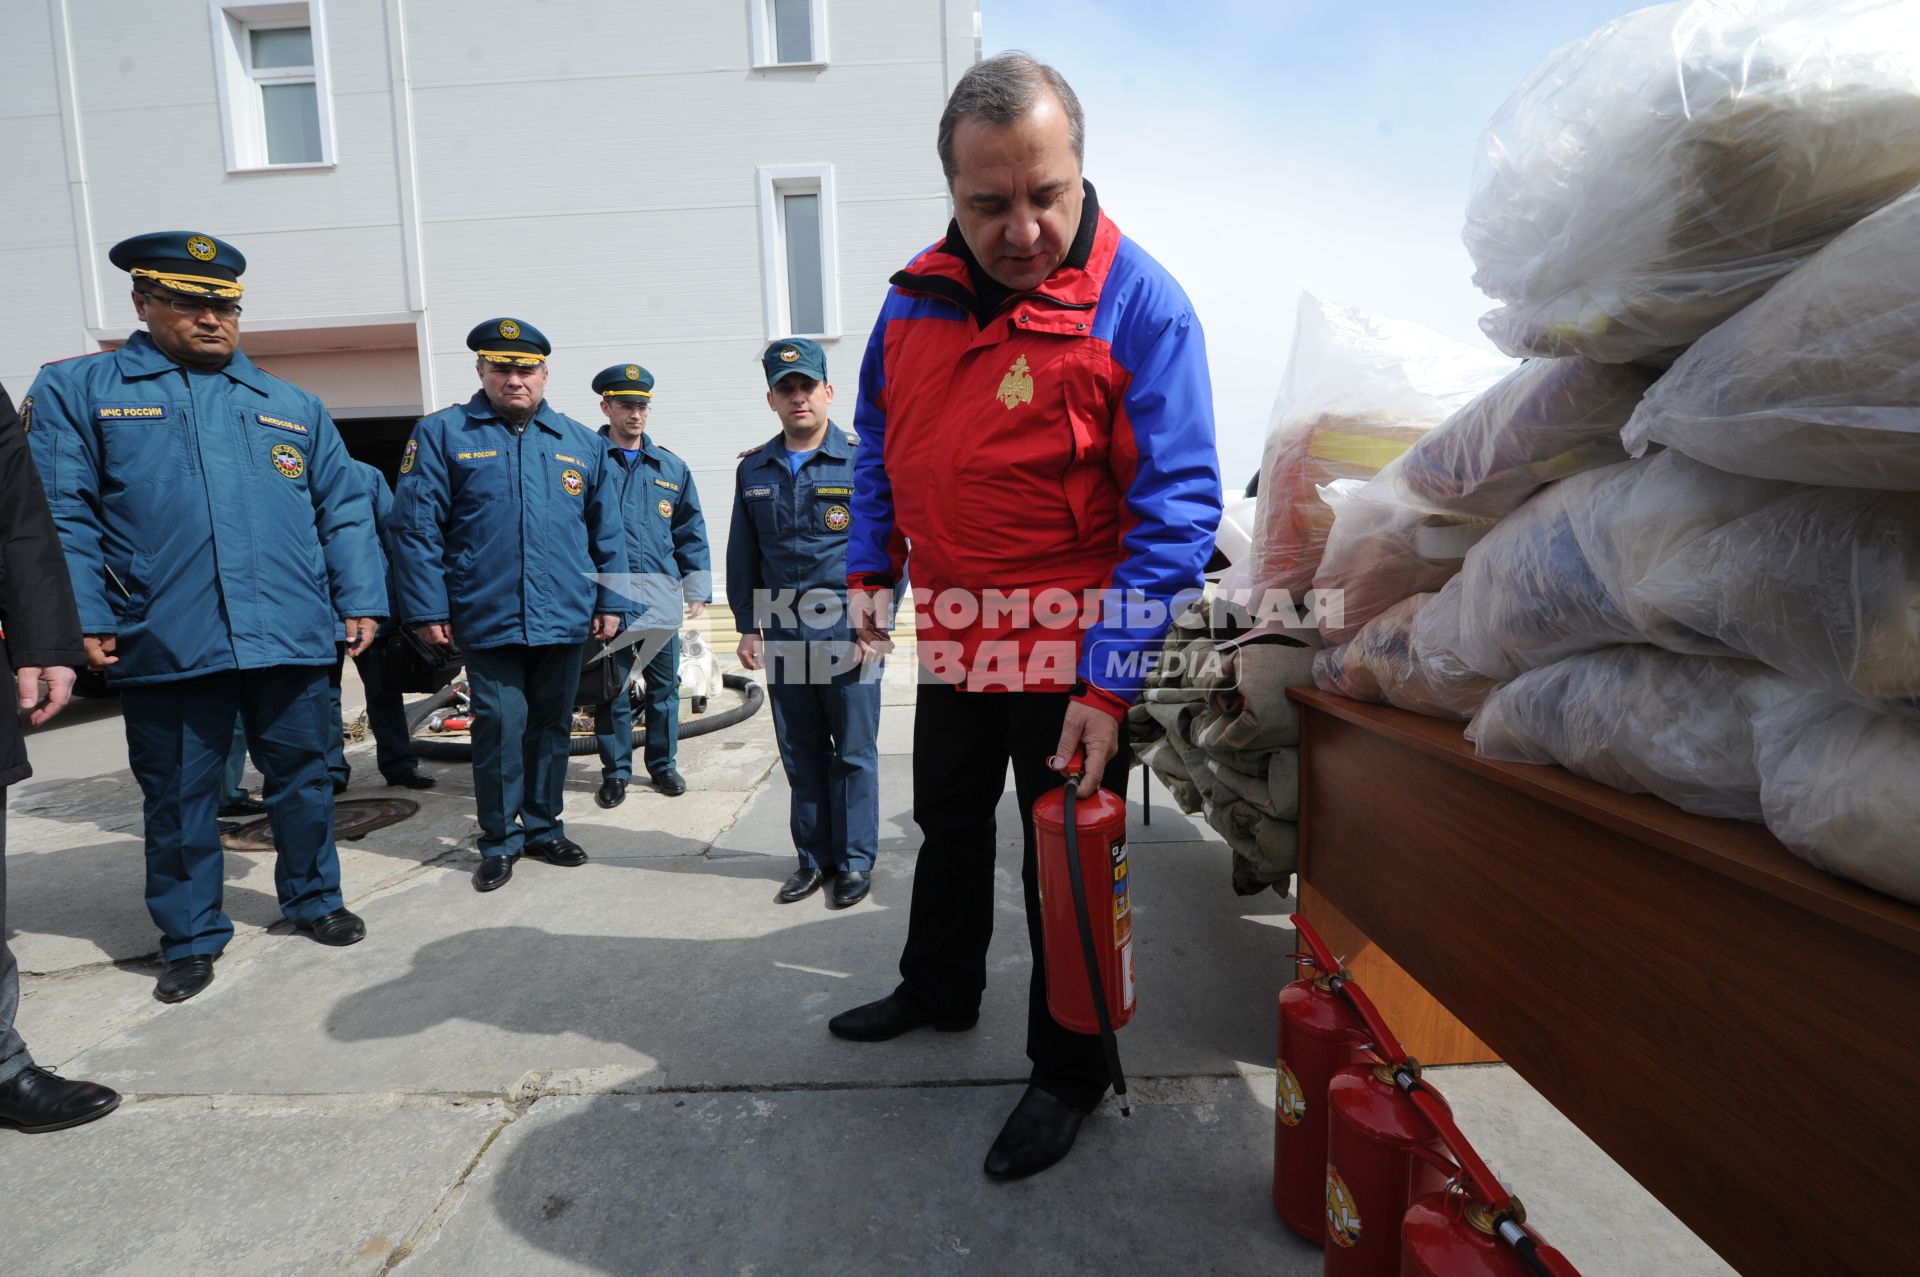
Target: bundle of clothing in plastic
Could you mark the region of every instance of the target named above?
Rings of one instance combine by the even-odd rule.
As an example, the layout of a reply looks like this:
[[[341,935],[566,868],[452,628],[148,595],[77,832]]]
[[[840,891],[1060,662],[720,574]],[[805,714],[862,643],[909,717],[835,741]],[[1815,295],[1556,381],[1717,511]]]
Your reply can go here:
[[[1368,474],[1333,475],[1316,485],[1315,518],[1331,513],[1312,573],[1314,589],[1344,596],[1344,609],[1321,600],[1314,682],[1328,691],[1460,720],[1488,756],[1552,764],[1707,815],[1761,821],[1810,864],[1920,902],[1920,784],[1920,351],[1920,2],[1881,0],[1688,0],[1635,12],[1551,56],[1492,122],[1465,233],[1481,285],[1503,304],[1482,325],[1503,349],[1531,357],[1475,389]],[[1326,400],[1381,403],[1394,340],[1432,360],[1427,335],[1374,322],[1365,373],[1336,353],[1326,366],[1352,383],[1341,393],[1300,367],[1287,373]],[[1460,387],[1488,371],[1460,357],[1450,381]],[[1285,527],[1285,511],[1265,510],[1260,528]]]

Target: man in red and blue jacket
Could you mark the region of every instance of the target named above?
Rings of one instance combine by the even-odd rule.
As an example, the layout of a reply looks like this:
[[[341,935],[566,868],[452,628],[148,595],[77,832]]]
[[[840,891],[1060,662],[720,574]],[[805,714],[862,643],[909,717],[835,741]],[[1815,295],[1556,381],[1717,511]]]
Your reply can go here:
[[[1030,1086],[990,1151],[984,1169],[999,1179],[1028,1175],[1059,1161],[1108,1085],[1100,1040],[1062,1028],[1047,1011],[1030,809],[1077,748],[1088,756],[1083,796],[1101,782],[1123,794],[1127,770],[1120,727],[1174,610],[1199,591],[1222,508],[1207,364],[1199,322],[1179,285],[1107,218],[1081,174],[1084,123],[1076,97],[1059,73],[1019,53],[979,62],[959,82],[941,120],[939,148],[956,211],[947,235],[896,276],[866,350],[854,423],[861,438],[847,557],[862,646],[882,652],[891,591],[911,559],[920,675],[914,742],[914,816],[923,833],[899,988],[885,998],[834,1017],[833,1033],[872,1042],[923,1026],[960,1031],[977,1020],[993,913],[994,810],[1011,760],[1024,830],[1023,878],[1034,963],[1029,1009]]]

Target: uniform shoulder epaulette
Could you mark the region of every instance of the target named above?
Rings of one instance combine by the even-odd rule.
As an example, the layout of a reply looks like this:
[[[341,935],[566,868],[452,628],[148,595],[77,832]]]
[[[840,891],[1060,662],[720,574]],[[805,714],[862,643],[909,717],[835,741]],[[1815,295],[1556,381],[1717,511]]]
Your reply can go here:
[[[860,442],[859,436],[854,432],[850,430],[843,431],[849,443],[857,447]]]
[[[737,457],[743,459],[754,455],[762,450],[765,445],[756,445],[738,453]]]

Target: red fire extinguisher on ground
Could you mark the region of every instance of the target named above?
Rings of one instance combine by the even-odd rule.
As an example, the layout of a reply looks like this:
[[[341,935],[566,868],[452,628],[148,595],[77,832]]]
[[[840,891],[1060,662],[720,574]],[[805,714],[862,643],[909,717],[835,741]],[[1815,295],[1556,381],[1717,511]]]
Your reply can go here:
[[[1401,1223],[1401,1277],[1578,1277],[1577,1271],[1565,1257],[1526,1227],[1524,1207],[1498,1181],[1442,1106],[1432,1103],[1431,1092],[1410,1095],[1437,1134],[1454,1168],[1443,1189],[1412,1201]]]
[[[1052,1017],[1069,1030],[1101,1034],[1113,1088],[1123,1115],[1131,1115],[1114,1032],[1131,1020],[1135,1007],[1129,873],[1124,800],[1101,787],[1087,800],[1079,800],[1076,789],[1085,769],[1084,752],[1076,750],[1068,764],[1066,783],[1035,801],[1033,818],[1048,1005]]]
[[[1294,961],[1312,973],[1284,987],[1278,996],[1274,1152],[1272,1199],[1277,1214],[1292,1231],[1315,1244],[1324,1243],[1327,1130],[1326,1088],[1336,1072],[1363,1060],[1364,1029],[1349,1003],[1334,990],[1332,980],[1346,977],[1313,930],[1296,917],[1296,925],[1310,952],[1294,956]]]

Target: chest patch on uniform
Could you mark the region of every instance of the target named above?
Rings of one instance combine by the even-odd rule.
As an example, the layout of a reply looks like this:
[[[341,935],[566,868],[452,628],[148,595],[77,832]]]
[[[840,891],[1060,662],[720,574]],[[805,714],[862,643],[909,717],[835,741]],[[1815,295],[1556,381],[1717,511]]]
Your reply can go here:
[[[670,518],[673,511],[672,503],[666,498],[661,498],[658,502],[656,507],[660,515],[664,518]]]
[[[557,460],[575,465],[583,465],[586,464],[577,458],[569,455],[556,453],[555,457]]]
[[[275,444],[270,452],[273,466],[283,475],[291,479],[298,479],[304,472],[304,459],[300,451],[292,444]]]
[[[169,416],[167,405],[161,404],[120,404],[116,405],[97,405],[94,410],[94,419],[99,422],[122,421],[141,421],[164,420]]]
[[[20,414],[23,432],[30,432],[32,424],[33,397],[29,395],[24,398],[20,408]]]
[[[456,453],[456,460],[463,462],[498,457],[498,449],[488,449],[462,452]]]
[[[402,460],[399,467],[399,473],[403,475],[409,473],[414,466],[418,451],[418,444],[416,439],[410,439],[405,447]]]
[[[849,486],[819,486],[814,489],[816,495],[825,496],[843,496],[850,497],[853,489]]]
[[[681,491],[680,486],[669,481],[657,478],[652,481],[658,486],[677,492]]]
[[[837,503],[827,507],[822,516],[824,525],[828,530],[837,532],[846,530],[850,523],[850,512],[846,506]]]
[[[747,499],[765,499],[772,496],[774,490],[769,486],[745,488],[741,495]]]
[[[310,433],[308,426],[297,422],[265,414],[256,414],[256,420],[258,424],[305,436]]]
[[[568,494],[574,496],[578,496],[584,491],[584,476],[577,470],[569,468],[561,473],[561,485]]]
[[[1031,403],[1034,396],[1034,382],[1025,355],[1020,355],[1000,383],[996,397],[1010,411],[1023,403]]]

